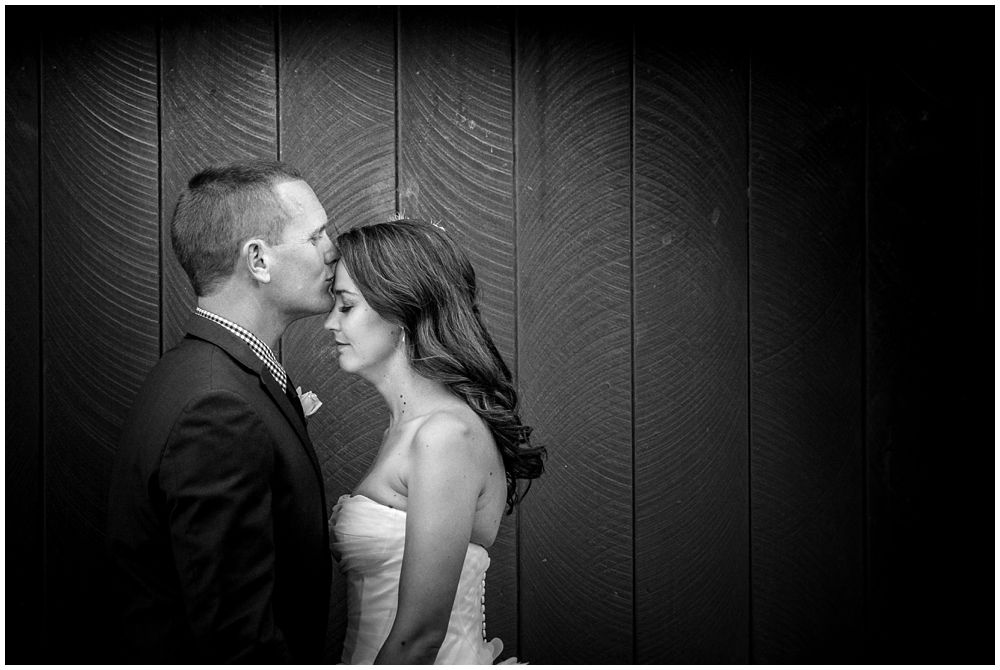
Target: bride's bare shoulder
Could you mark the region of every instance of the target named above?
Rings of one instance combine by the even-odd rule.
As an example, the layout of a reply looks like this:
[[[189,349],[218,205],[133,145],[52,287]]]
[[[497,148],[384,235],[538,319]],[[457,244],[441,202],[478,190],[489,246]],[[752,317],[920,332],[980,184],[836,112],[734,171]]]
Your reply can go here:
[[[491,434],[476,413],[466,406],[462,407],[447,407],[436,410],[428,414],[414,434],[411,449],[445,449],[453,452],[456,447],[474,451],[491,446]]]

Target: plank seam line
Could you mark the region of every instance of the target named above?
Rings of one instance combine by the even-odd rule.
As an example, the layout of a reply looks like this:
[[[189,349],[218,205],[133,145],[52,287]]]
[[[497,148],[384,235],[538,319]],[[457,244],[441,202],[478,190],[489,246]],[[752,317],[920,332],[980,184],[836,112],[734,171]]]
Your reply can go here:
[[[638,656],[638,592],[637,557],[637,515],[636,430],[636,279],[635,246],[636,178],[636,111],[637,89],[636,82],[637,40],[635,24],[630,25],[630,64],[629,73],[630,79],[629,142],[630,160],[629,183],[629,246],[630,316],[630,413],[632,458],[631,459],[631,489],[632,503],[631,508],[632,574],[632,663],[636,663]]]
[[[37,158],[37,208],[36,222],[38,233],[37,245],[38,253],[38,325],[39,329],[38,356],[38,376],[39,386],[38,393],[39,411],[37,416],[40,461],[38,474],[42,501],[41,510],[41,520],[42,524],[41,545],[42,560],[41,579],[42,602],[40,609],[43,623],[47,620],[49,597],[49,581],[47,577],[47,570],[49,554],[49,523],[48,506],[45,502],[46,494],[47,468],[45,430],[45,393],[44,354],[45,342],[44,295],[45,291],[44,282],[45,273],[44,252],[44,199],[43,161],[44,127],[44,75],[45,65],[43,40],[40,29],[36,31],[38,104],[36,110],[38,135],[36,144]]]
[[[394,127],[395,158],[394,163],[394,210],[397,218],[402,217],[400,197],[400,173],[401,151],[401,125],[400,121],[401,115],[400,77],[401,71],[401,35],[402,7],[397,7],[395,12],[394,39],[395,54],[394,79],[394,106],[395,110]]]
[[[282,161],[281,122],[281,29],[282,8],[279,4],[275,9],[273,16],[274,26],[274,55],[275,73],[274,77],[275,89],[275,129],[276,157],[278,161]]]
[[[161,15],[156,24],[155,46],[156,52],[156,78],[157,100],[156,110],[157,160],[157,223],[158,305],[159,318],[158,323],[158,353],[161,357],[164,352],[164,267],[163,256],[165,251],[163,243],[164,229],[163,204],[163,153],[162,130],[163,101],[162,54],[162,29],[163,19]]]
[[[868,463],[870,459],[868,425],[869,371],[868,367],[869,335],[869,288],[870,284],[869,269],[870,229],[870,169],[871,107],[870,98],[871,84],[870,80],[871,70],[866,65],[864,81],[864,162],[863,170],[864,192],[862,269],[861,306],[861,379],[862,389],[861,406],[862,502],[862,554],[864,558],[862,566],[862,603],[863,639],[867,640],[870,629],[870,601],[871,557],[869,551],[871,539],[869,517],[870,507]],[[872,59],[865,57],[865,64],[870,63]]]
[[[510,26],[511,42],[510,46],[511,78],[511,159],[513,247],[514,355],[513,365],[515,388],[518,392],[519,399],[523,399],[521,387],[519,345],[520,340],[519,295],[519,283],[520,273],[518,249],[519,227],[518,168],[519,164],[518,143],[519,138],[518,117],[518,36],[517,28],[518,10],[515,6]],[[517,505],[514,515],[514,523],[515,599],[515,651],[521,655],[521,611],[522,607],[521,590],[521,505]]]
[[[748,583],[747,598],[747,663],[754,663],[754,629],[753,530],[753,512],[752,508],[753,490],[753,361],[752,334],[752,249],[751,238],[753,173],[752,169],[753,159],[753,51],[751,46],[747,53],[747,93],[746,182],[747,186],[746,199],[746,335],[747,387],[746,402],[747,442],[746,465],[747,488],[746,499],[747,531],[747,579]]]
[[[275,156],[277,161],[282,161],[281,128],[280,116],[281,112],[280,49],[280,38],[281,6],[276,6],[272,14],[274,49],[274,64],[275,68],[274,81],[275,115],[274,119],[275,135]],[[287,330],[279,337],[277,357],[282,366],[288,366],[284,354],[286,349],[284,345],[287,335]]]

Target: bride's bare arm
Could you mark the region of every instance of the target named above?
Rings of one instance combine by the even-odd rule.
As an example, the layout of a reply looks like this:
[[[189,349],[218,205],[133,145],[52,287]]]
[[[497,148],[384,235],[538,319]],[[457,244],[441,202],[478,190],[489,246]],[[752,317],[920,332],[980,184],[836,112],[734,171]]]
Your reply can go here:
[[[398,610],[391,631],[374,662],[398,664],[433,663],[446,634],[449,619],[473,527],[478,497],[483,488],[482,468],[473,441],[476,436],[462,420],[446,413],[431,416],[416,433],[411,445],[407,503],[406,535],[399,590]]]

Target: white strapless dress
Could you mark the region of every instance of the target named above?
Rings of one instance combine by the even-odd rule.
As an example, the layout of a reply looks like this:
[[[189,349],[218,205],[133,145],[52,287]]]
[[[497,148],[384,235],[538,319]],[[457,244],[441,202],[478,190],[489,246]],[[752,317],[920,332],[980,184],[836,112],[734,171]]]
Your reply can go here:
[[[333,509],[330,521],[331,539],[334,555],[347,582],[348,622],[342,661],[351,664],[371,664],[388,635],[395,618],[405,537],[406,512],[385,506],[361,495],[343,495]],[[503,647],[498,639],[491,642],[485,641],[485,575],[491,561],[484,547],[469,543],[451,613],[446,636],[434,664],[492,664]]]

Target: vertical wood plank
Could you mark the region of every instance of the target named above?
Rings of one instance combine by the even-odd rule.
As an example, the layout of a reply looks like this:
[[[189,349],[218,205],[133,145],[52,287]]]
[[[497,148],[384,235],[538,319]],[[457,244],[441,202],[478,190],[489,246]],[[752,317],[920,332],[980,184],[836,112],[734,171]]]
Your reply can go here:
[[[726,39],[704,35],[664,41],[657,22],[640,19],[636,23],[635,215],[634,234],[635,376],[635,480],[636,663],[747,663],[749,636],[747,349],[747,196],[748,53],[735,32]]]
[[[6,606],[12,615],[6,625],[6,659],[13,663],[29,663],[37,661],[43,628],[43,521],[41,429],[41,323],[39,161],[39,38],[37,24],[18,9],[10,8],[5,16],[20,28],[7,33],[5,75],[5,294],[5,441],[6,537],[10,539],[6,556]]]
[[[195,297],[187,277],[174,255],[170,240],[170,224],[179,194],[193,175],[209,165],[247,158],[277,159],[277,103],[274,10],[266,8],[230,8],[187,7],[164,11],[160,37],[162,80],[161,94],[162,152],[162,220],[163,350],[169,349],[183,337],[183,327],[195,305]]]
[[[484,320],[507,364],[514,370],[515,342],[512,65],[511,13],[507,10],[483,9],[411,10],[403,7],[400,14],[399,54],[399,207],[401,214],[440,223],[465,249],[476,270]],[[487,635],[504,640],[504,657],[518,654],[516,516],[504,517],[496,542],[490,549],[491,562],[487,580]]]
[[[330,237],[355,225],[391,219],[395,212],[395,62],[395,10],[391,8],[297,8],[282,10],[280,25],[280,142],[282,159],[302,171],[328,212]],[[326,403],[310,420],[309,430],[324,472],[328,502],[331,506],[341,494],[350,492],[366,471],[378,447],[378,439],[385,422],[385,404],[372,386],[355,376],[339,373],[331,347],[332,335],[322,329],[325,314],[298,321],[288,329],[282,344],[283,363],[296,384],[317,393]],[[342,580],[333,579],[327,659],[339,662],[346,628],[346,593]]]
[[[514,354],[513,201],[513,130],[511,52],[511,14],[505,11],[410,11],[402,9],[400,32],[400,153],[399,196],[401,214],[439,222],[462,243],[475,266],[482,293],[483,311],[499,350],[510,363]]]
[[[521,656],[535,663],[629,663],[633,661],[633,597],[631,393],[630,191],[631,29],[601,13],[574,8],[574,22],[550,22],[539,13],[526,11],[518,16],[516,43],[516,95],[518,326],[518,368],[527,422],[535,427],[535,438],[550,449],[546,475],[533,486],[521,511],[520,562]]]
[[[45,365],[43,380],[47,562],[47,661],[58,663],[104,663],[114,658],[113,643],[105,637],[109,617],[103,555],[107,487],[120,427],[143,378],[159,356],[159,328],[157,176],[157,71],[155,27],[144,15],[118,9],[73,25],[73,31],[46,30],[43,36],[42,194],[43,322]]]
[[[862,296],[864,201],[863,75],[856,62],[841,49],[843,34],[836,31],[836,41],[812,35],[808,42],[783,34],[760,37],[752,57],[750,224],[752,621],[752,661],[767,663],[857,663],[862,640],[863,592]]]
[[[993,210],[993,29],[989,12],[913,17],[905,31],[872,28],[871,35],[868,317],[869,618],[872,663],[990,663],[994,618],[974,605],[981,601],[988,608],[993,536],[984,530],[993,525],[995,444],[990,433],[995,418],[993,381],[987,360],[995,332],[992,319],[995,234]]]

